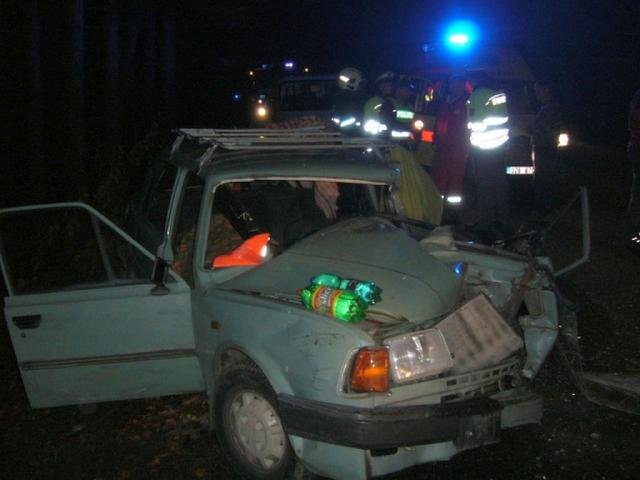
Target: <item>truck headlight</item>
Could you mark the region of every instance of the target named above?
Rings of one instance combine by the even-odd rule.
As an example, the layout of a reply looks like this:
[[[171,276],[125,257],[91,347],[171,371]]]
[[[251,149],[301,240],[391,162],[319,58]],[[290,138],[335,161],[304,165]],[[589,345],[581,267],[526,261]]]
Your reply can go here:
[[[563,147],[567,147],[569,144],[569,137],[568,133],[560,133],[558,137],[558,147],[562,148]]]
[[[402,383],[436,375],[452,368],[453,362],[449,349],[441,332],[435,328],[390,338],[384,342],[389,348],[389,363],[391,375],[395,383]]]
[[[255,111],[256,117],[258,117],[260,119],[265,119],[268,115],[268,108],[264,106],[260,105],[262,106],[258,106]]]

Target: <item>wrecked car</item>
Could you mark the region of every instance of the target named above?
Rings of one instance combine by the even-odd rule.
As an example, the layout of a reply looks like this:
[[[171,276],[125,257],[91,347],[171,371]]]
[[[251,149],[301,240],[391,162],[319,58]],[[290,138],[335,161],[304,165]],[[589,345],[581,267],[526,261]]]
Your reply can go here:
[[[222,446],[237,472],[248,478],[279,478],[302,471],[338,479],[367,479],[428,462],[447,460],[462,451],[497,442],[502,429],[540,422],[543,401],[529,386],[557,340],[561,309],[549,261],[454,238],[452,230],[402,217],[395,185],[399,173],[381,160],[388,146],[377,140],[342,137],[338,134],[302,130],[285,132],[182,129],[164,162],[153,167],[144,187],[128,211],[128,233],[85,203],[62,203],[0,210],[1,269],[8,289],[4,313],[31,407],[40,408],[205,391],[209,399],[211,422]],[[350,323],[304,308],[298,292],[315,276],[324,273],[374,282],[382,289],[381,301],[368,308],[364,321]]]

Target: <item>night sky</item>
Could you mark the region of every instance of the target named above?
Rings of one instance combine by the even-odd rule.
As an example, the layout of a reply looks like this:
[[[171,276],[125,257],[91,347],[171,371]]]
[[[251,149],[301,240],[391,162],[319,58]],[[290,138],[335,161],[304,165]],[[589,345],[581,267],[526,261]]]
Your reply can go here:
[[[246,70],[257,64],[291,58],[331,73],[343,66],[355,66],[372,76],[389,69],[408,70],[420,65],[420,44],[439,38],[449,19],[467,18],[477,22],[483,43],[514,47],[521,52],[538,77],[552,82],[564,110],[565,120],[581,141],[616,145],[622,148],[626,140],[626,111],[630,96],[640,85],[640,5],[635,0],[600,2],[590,0],[497,2],[358,1],[273,1],[269,2],[217,1],[106,1],[70,0],[63,2],[28,0],[21,2],[0,1],[0,30],[3,49],[3,109],[1,205],[78,197],[109,164],[109,158],[139,142],[150,129],[165,131],[181,125],[217,126],[229,118],[229,94],[246,80]]]

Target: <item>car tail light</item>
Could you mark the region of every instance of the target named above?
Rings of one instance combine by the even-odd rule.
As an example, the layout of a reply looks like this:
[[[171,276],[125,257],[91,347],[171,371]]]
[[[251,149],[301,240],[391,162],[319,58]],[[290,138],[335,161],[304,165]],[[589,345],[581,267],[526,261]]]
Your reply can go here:
[[[434,131],[428,130],[422,130],[421,135],[421,141],[427,143],[433,143],[434,139]]]
[[[375,348],[364,348],[359,351],[354,362],[351,378],[351,390],[355,392],[387,392],[389,389],[389,353],[387,347],[377,347]]]

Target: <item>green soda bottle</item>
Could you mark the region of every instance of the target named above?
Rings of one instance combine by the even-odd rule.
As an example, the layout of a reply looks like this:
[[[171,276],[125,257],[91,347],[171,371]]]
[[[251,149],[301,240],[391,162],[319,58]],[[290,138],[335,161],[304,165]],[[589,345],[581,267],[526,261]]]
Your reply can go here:
[[[362,300],[368,304],[374,304],[381,301],[381,297],[382,289],[372,282],[353,279],[343,279],[334,274],[328,273],[324,273],[311,279],[311,285],[316,285],[327,286],[331,288],[354,291]]]
[[[313,277],[310,281],[310,285],[316,285],[325,286],[336,289],[340,288],[341,278],[334,274],[328,273],[324,273]]]
[[[367,305],[363,303],[359,296],[353,292],[346,290],[334,289],[330,287],[319,285],[311,285],[300,292],[302,301],[306,308],[310,310],[329,315],[343,321],[350,322],[358,322],[364,319]]]
[[[381,297],[382,289],[372,282],[353,279],[343,279],[340,283],[339,288],[341,289],[353,291],[365,302],[371,305],[381,301]]]

